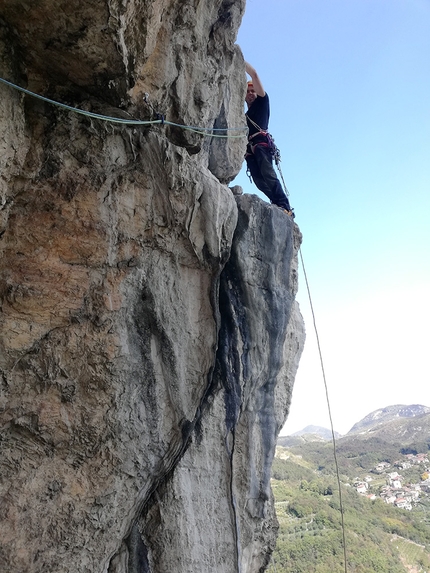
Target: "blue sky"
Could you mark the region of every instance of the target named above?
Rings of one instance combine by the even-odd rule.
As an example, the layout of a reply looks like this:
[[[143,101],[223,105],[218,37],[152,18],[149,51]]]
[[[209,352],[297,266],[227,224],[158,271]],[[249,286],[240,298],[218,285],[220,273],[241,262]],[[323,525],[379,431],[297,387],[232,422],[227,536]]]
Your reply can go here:
[[[430,0],[249,0],[237,41],[247,59],[258,71],[271,101],[270,130],[281,152],[283,174],[303,237],[302,251],[311,290],[323,356],[335,429],[342,433],[371,411],[388,405],[419,403],[430,406],[430,51]],[[326,399],[304,279],[301,272],[298,300],[306,323],[307,342],[296,380],[290,415],[282,434],[288,434],[311,424],[328,426]],[[233,183],[242,185],[245,192],[258,193],[242,171]]]

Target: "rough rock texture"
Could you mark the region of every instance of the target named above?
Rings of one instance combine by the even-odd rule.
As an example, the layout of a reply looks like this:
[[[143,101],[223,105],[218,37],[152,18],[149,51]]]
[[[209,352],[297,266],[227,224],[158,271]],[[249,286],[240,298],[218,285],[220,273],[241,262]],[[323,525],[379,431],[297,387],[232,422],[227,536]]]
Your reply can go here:
[[[230,258],[221,276],[220,297],[221,325],[216,367],[210,399],[188,449],[169,480],[156,491],[139,523],[139,527],[146,544],[151,547],[150,564],[161,563],[160,571],[206,571],[222,573],[262,571],[267,563],[276,538],[277,523],[272,502],[270,476],[277,438],[289,406],[293,382],[304,337],[301,315],[293,298],[297,288],[297,270],[294,256],[300,237],[292,221],[278,209],[267,206],[254,196],[245,195],[238,198],[239,218]],[[174,547],[173,553],[165,552],[166,546]]]
[[[303,328],[296,304],[296,250],[301,238],[297,226],[282,212],[248,195],[235,197],[226,185],[240,169],[244,141],[203,138],[199,134],[172,127],[131,128],[104,123],[65,111],[0,85],[0,569],[12,573],[124,573],[259,572],[268,560],[276,529],[269,481],[276,436],[287,414],[291,387],[303,343]],[[31,3],[3,0],[0,5],[0,75],[31,90],[75,106],[108,115],[149,119],[155,116],[143,96],[148,92],[152,107],[171,121],[192,126],[243,126],[244,67],[241,52],[234,42],[244,7],[243,0],[145,0],[85,2],[78,0],[39,0]]]

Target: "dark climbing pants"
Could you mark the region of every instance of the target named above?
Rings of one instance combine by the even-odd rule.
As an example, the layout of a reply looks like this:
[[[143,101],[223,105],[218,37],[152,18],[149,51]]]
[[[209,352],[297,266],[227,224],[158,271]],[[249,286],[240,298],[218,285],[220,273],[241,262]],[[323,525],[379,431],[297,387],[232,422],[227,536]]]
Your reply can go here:
[[[287,197],[283,190],[282,186],[278,179],[274,169],[272,156],[268,148],[256,144],[252,154],[246,156],[246,161],[253,180],[258,189],[264,193],[270,200],[274,204],[284,209],[291,210],[291,208]]]

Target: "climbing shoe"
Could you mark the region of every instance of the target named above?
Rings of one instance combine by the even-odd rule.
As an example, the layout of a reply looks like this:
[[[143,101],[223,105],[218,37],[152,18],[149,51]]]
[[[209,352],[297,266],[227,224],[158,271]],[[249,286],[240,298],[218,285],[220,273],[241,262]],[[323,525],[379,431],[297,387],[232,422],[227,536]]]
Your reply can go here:
[[[293,218],[294,220],[295,216],[294,209],[292,208],[289,210],[279,205],[275,205],[289,216]]]

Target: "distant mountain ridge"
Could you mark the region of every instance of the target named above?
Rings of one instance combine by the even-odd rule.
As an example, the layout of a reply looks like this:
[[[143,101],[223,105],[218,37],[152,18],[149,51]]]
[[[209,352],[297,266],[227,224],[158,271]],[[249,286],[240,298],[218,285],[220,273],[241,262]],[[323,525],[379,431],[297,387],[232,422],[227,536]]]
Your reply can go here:
[[[357,435],[363,435],[377,433],[379,429],[381,434],[390,433],[393,437],[408,434],[412,436],[424,430],[420,424],[422,416],[424,417],[422,421],[425,429],[428,430],[430,417],[425,416],[430,413],[430,407],[418,404],[410,405],[393,405],[373,411],[355,424],[347,434],[343,435],[335,431],[335,438],[340,439]],[[331,430],[320,426],[312,425],[308,425],[303,429],[287,436],[281,436],[278,440],[278,445],[289,446],[297,445],[300,443],[315,441],[329,441],[333,438]]]
[[[347,435],[359,433],[366,433],[372,431],[381,426],[395,421],[401,419],[405,419],[415,418],[430,413],[430,407],[422,405],[414,404],[412,405],[394,405],[379,409],[374,411],[358,422],[351,428]]]
[[[293,436],[314,435],[320,437],[324,440],[332,440],[332,430],[320,426],[312,425],[307,425],[304,429],[294,433],[291,435]],[[335,439],[342,435],[335,431]]]

